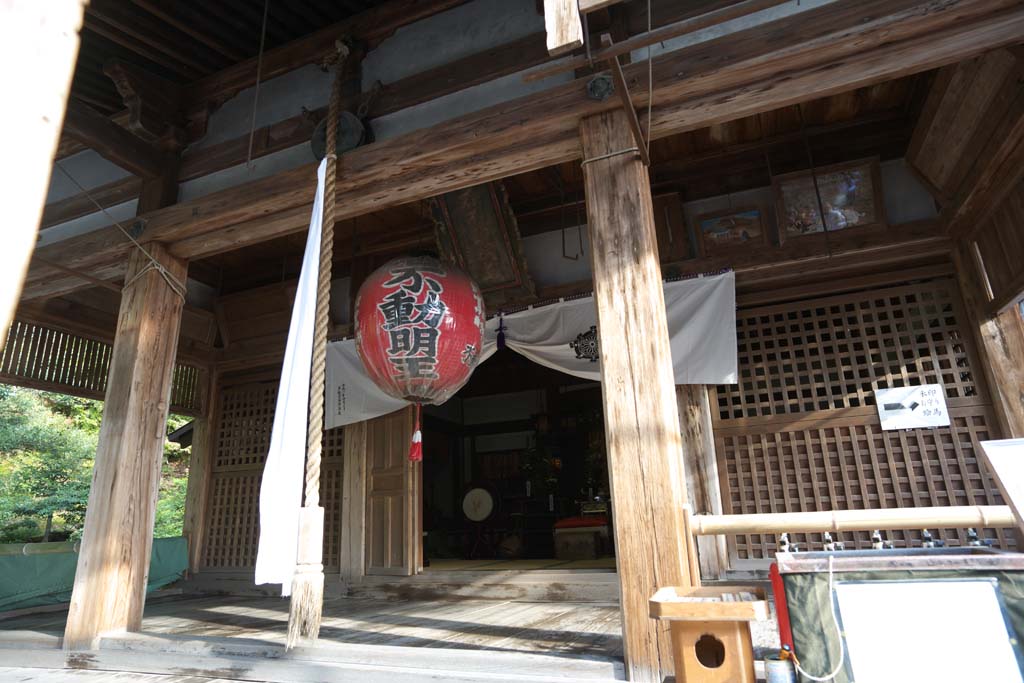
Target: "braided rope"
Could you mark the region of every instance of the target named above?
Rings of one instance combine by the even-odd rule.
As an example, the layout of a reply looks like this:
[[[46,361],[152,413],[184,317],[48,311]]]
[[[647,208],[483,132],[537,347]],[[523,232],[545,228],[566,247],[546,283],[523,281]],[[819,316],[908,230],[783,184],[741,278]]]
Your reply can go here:
[[[323,206],[322,230],[315,315],[306,452],[304,507],[319,507],[320,474],[322,453],[327,332],[329,323],[329,304],[332,273],[337,161],[335,150],[337,126],[340,113],[342,71],[348,50],[339,45],[340,57],[335,66],[336,70],[329,103],[326,127],[326,156],[327,160]]]

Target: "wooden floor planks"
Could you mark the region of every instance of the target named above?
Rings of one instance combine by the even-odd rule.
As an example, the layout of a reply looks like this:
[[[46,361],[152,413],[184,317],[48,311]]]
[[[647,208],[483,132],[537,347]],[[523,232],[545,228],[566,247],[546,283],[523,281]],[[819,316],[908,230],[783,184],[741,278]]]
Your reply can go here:
[[[433,648],[444,648],[575,655],[622,656],[620,615],[616,604],[479,600],[439,601],[394,601],[355,597],[325,600],[321,641]],[[283,642],[287,624],[288,600],[268,597],[205,596],[164,601],[147,606],[142,628],[145,633],[214,637],[240,637]],[[17,617],[0,622],[0,630],[23,630],[61,634],[67,613],[51,612]]]

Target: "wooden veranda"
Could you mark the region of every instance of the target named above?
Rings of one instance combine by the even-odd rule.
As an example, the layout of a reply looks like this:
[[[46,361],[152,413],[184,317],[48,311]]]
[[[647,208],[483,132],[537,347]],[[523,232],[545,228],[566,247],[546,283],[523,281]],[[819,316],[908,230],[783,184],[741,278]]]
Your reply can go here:
[[[11,231],[40,237],[11,247],[13,284],[5,289],[0,381],[105,400],[101,440],[69,611],[19,616],[0,637],[0,666],[91,669],[239,680],[288,681],[347,674],[362,680],[661,680],[673,671],[666,631],[648,616],[648,599],[660,587],[761,575],[778,547],[774,533],[701,535],[693,557],[688,515],[1003,505],[999,490],[978,457],[979,441],[1024,436],[1024,6],[1019,0],[623,1],[383,0],[219,3],[69,0],[4,8],[4,23],[43,33],[51,56],[19,106],[50,125],[33,127],[32,162],[11,154],[1,164],[23,189]],[[341,106],[366,132],[338,157],[329,337],[350,337],[355,293],[371,271],[396,256],[427,248],[459,263],[483,286],[489,315],[593,293],[603,461],[610,480],[615,569],[565,569],[561,579],[515,571],[496,579],[481,570],[453,576],[431,568],[424,543],[424,466],[408,462],[409,411],[324,431],[320,486],[327,599],[320,641],[284,654],[287,602],[253,584],[260,486],[317,175],[309,141],[324,118],[333,75],[320,69],[342,38],[351,49],[341,74]],[[738,375],[734,385],[675,385],[662,281],[724,271],[735,272]],[[181,597],[147,604],[145,589],[160,456],[168,410],[194,417],[185,524],[190,566]],[[540,431],[589,389],[500,358],[479,368],[467,399],[527,392],[543,395],[544,411],[457,425],[452,439]],[[877,389],[941,385],[949,426],[884,431],[874,399]],[[827,203],[819,183],[856,176],[858,197]],[[977,531],[1002,549],[1016,548],[1014,532],[1002,525]],[[887,530],[901,548],[921,543],[919,528]],[[935,535],[952,546],[966,542],[965,528],[939,528]],[[849,548],[870,546],[867,529],[841,532]],[[822,535],[800,531],[793,540],[817,549]]]

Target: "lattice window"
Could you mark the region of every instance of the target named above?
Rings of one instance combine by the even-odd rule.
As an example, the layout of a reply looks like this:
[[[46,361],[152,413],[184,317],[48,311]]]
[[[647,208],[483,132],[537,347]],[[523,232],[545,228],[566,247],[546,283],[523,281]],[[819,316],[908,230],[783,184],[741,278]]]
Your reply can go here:
[[[344,428],[337,428],[324,431],[322,456],[324,460],[341,460],[343,456],[343,440]]]
[[[725,512],[750,513],[927,506],[999,504],[999,493],[974,455],[978,441],[989,438],[989,395],[972,369],[969,345],[962,332],[959,293],[954,280],[943,280],[741,311],[737,322],[740,384],[716,387],[715,437]],[[942,384],[946,393],[952,425],[946,428],[882,432],[874,404],[875,389],[923,384]],[[729,545],[734,562],[762,563],[773,555],[776,539],[770,535],[730,536]],[[896,546],[919,544],[919,530],[898,530],[889,534]],[[963,541],[964,530],[930,530],[953,546]],[[849,547],[870,547],[868,532],[842,535]],[[1015,545],[1012,531],[985,530],[1003,548]],[[805,547],[820,548],[821,534],[791,536]]]
[[[221,569],[246,569],[255,566],[259,526],[259,489],[269,445],[278,388],[278,382],[264,382],[222,388],[210,500],[209,528],[204,555],[205,567]],[[321,479],[321,504],[325,509],[324,548],[324,565],[335,568],[340,564],[343,429],[324,431]]]
[[[254,566],[258,539],[258,503],[261,472],[222,472],[212,475],[207,541],[204,550],[204,566],[211,568],[228,569],[250,568]]]
[[[323,562],[326,567],[337,568],[340,563],[340,553],[342,526],[341,519],[341,507],[343,492],[343,473],[340,463],[326,466],[321,473],[321,485],[320,494],[325,516],[324,527]]]
[[[882,431],[876,420],[822,427],[802,420],[781,431],[728,432],[718,438],[718,458],[723,487],[727,490],[726,511],[732,514],[795,511],[908,507],[940,505],[1002,505],[1000,495],[976,458],[977,443],[991,437],[987,423],[987,408],[981,406],[951,410],[951,427],[926,430]],[[745,560],[770,558],[775,549],[775,538],[770,535],[749,535],[735,537],[735,558]],[[898,546],[919,545],[920,530],[891,532],[888,537]],[[933,534],[954,546],[963,542],[963,530],[932,530]],[[869,534],[840,534],[850,547],[870,547]],[[794,534],[791,538],[807,547],[820,548],[820,535]],[[1003,547],[1012,546],[1012,535],[1003,530],[984,530]]]
[[[95,399],[104,399],[113,345],[106,342],[71,334],[61,330],[16,320],[11,326],[6,344],[0,353],[0,382]],[[177,363],[172,376],[171,399],[171,412],[192,415],[198,414],[202,406],[199,391],[199,368]]]
[[[767,416],[874,405],[875,389],[934,383],[943,384],[950,399],[980,395],[958,324],[959,306],[956,284],[950,280],[928,283],[760,309],[738,314],[737,327],[740,383],[718,387],[718,413],[721,420]]]
[[[324,431],[320,497],[325,512],[323,557],[325,566],[333,568],[340,566],[340,553],[342,526],[341,519],[341,511],[343,492],[343,427]]]
[[[225,388],[222,393],[219,424],[213,466],[214,471],[255,468],[261,471],[268,451],[278,388],[276,381]]]

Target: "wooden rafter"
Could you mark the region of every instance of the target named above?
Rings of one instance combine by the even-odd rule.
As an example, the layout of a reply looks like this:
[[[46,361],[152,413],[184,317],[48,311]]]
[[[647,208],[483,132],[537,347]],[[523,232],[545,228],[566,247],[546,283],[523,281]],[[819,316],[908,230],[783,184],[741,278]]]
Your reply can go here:
[[[239,62],[245,59],[245,55],[216,38],[209,35],[191,23],[179,19],[173,14],[151,0],[131,0],[132,3],[167,24],[184,33],[218,53],[234,62]]]
[[[93,31],[102,23],[107,37],[147,59],[159,64],[171,62],[189,70],[197,77],[211,72],[225,63],[223,58],[198,45],[189,46],[164,23],[145,13],[129,12],[124,3],[113,0],[92,0],[86,12],[86,27]]]
[[[467,2],[467,0],[392,0],[350,18],[326,27],[312,34],[267,51],[264,55],[261,70],[263,79],[268,80],[306,65],[319,63],[335,49],[335,40],[347,36],[369,47],[391,35],[400,27]],[[201,108],[222,103],[255,83],[256,61],[254,57],[195,82],[188,90],[187,98],[192,108]]]

